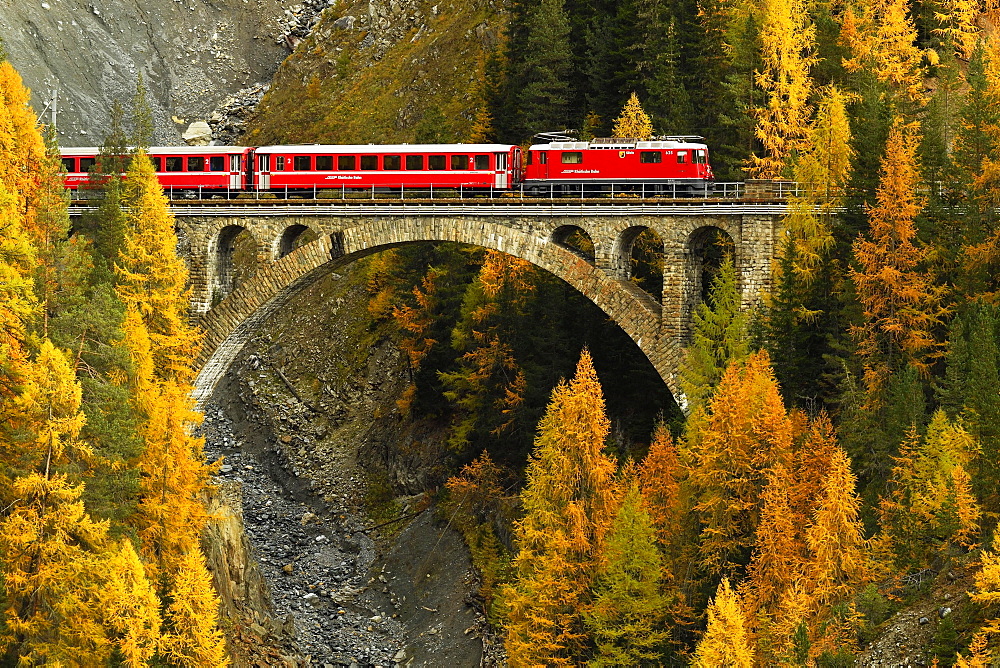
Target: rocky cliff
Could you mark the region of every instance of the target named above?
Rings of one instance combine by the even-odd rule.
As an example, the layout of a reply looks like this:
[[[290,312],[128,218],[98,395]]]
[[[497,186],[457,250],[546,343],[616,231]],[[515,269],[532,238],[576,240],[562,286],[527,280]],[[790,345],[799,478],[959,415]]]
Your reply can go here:
[[[214,109],[229,96],[245,88],[269,82],[283,57],[307,32],[320,10],[335,0],[0,0],[0,33],[7,54],[33,92],[34,104],[47,124],[52,120],[54,96],[58,93],[57,124],[60,143],[64,146],[93,145],[100,142],[107,131],[110,107],[115,98],[128,105],[134,94],[139,73],[144,77],[156,124],[155,143],[178,144],[191,122],[209,120]]]

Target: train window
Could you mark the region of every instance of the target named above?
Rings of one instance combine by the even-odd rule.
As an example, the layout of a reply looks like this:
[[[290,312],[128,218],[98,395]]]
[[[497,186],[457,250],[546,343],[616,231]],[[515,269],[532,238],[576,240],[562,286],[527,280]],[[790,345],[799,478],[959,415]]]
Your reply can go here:
[[[562,164],[582,164],[583,160],[582,152],[563,152],[561,156],[561,160]]]
[[[356,170],[357,160],[356,156],[338,156],[337,163],[338,170],[343,171],[352,171]]]
[[[533,158],[534,152],[530,151],[528,151],[527,156],[527,165],[532,165],[533,163]]]
[[[451,170],[469,170],[469,155],[451,155]]]
[[[216,172],[220,172],[225,171],[225,156],[221,155],[216,156],[210,156],[209,161],[209,171]]]
[[[166,172],[178,172],[183,171],[183,165],[184,161],[182,157],[178,156],[173,156],[165,158]]]
[[[387,155],[383,157],[383,170],[399,170],[401,167],[401,159],[399,155]]]
[[[406,155],[405,160],[406,170],[423,170],[424,166],[424,156],[420,155]]]
[[[269,171],[270,167],[270,156],[262,154],[258,156],[258,166],[261,171]]]
[[[428,170],[442,170],[446,169],[446,156],[442,155],[432,155],[428,157]]]
[[[662,163],[662,153],[659,151],[641,151],[640,154],[640,163]]]
[[[316,171],[333,171],[333,156],[326,155],[324,156],[316,156]]]
[[[163,171],[162,168],[162,157],[150,157],[150,161],[151,161],[154,167],[154,171],[159,172]]]
[[[312,164],[311,156],[294,156],[293,163],[293,169],[296,171],[310,171]]]
[[[360,159],[360,166],[361,170],[373,171],[378,169],[378,156],[374,155],[363,155]]]
[[[679,164],[683,164],[687,162],[687,151],[678,151],[676,155],[676,162]]]
[[[275,170],[285,170],[286,156],[275,156]]]
[[[490,155],[475,155],[474,158],[474,169],[479,170],[486,170],[490,169]]]
[[[187,171],[192,172],[200,172],[205,171],[205,162],[204,157],[199,156],[195,157],[187,157]]]
[[[547,152],[542,152],[538,153],[538,160],[539,164],[547,164]]]
[[[76,158],[62,158],[62,163],[67,172],[75,172],[76,162]]]
[[[693,153],[693,163],[698,164],[706,164],[707,162],[706,152],[703,150],[695,150]]]

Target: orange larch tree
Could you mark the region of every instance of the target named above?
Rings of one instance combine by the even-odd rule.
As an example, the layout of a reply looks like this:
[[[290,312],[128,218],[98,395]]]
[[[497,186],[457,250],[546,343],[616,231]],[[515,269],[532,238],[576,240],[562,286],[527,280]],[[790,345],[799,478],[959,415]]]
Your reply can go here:
[[[723,376],[710,404],[708,417],[699,428],[700,432],[692,442],[690,478],[696,501],[694,510],[701,524],[699,547],[701,565],[713,574],[726,574],[748,561],[760,515],[767,470],[779,464],[788,466],[792,455],[793,425],[786,411],[766,352],[752,354],[745,362],[731,364]]]
[[[502,592],[507,613],[505,645],[512,665],[574,666],[581,660],[588,641],[582,616],[608,529],[616,511],[617,491],[614,462],[603,452],[610,424],[605,414],[603,395],[588,351],[583,351],[573,379],[556,387],[539,428],[534,451],[526,470],[527,485],[521,494],[525,517],[515,525],[516,545],[519,551],[514,561],[515,581]]]
[[[940,353],[934,330],[944,314],[941,289],[932,285],[930,278],[920,269],[926,253],[916,245],[916,231],[914,220],[922,208],[922,200],[916,193],[919,177],[916,155],[916,136],[898,119],[890,131],[882,164],[876,204],[868,212],[871,228],[869,233],[854,242],[854,256],[860,268],[851,274],[859,300],[864,309],[864,322],[852,330],[858,341],[858,353],[864,361],[866,385],[870,391],[881,389],[891,373],[909,364],[923,374],[929,373],[930,362]]]

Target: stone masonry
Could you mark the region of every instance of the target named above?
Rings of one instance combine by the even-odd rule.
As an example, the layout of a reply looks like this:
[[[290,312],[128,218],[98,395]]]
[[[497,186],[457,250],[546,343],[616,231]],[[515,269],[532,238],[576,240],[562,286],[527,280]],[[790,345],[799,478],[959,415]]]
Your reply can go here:
[[[454,241],[499,250],[531,262],[573,286],[611,317],[637,344],[681,402],[677,371],[693,310],[700,299],[705,245],[713,228],[723,231],[732,239],[744,306],[751,307],[768,287],[780,216],[775,214],[665,215],[422,215],[403,212],[395,215],[215,216],[178,218],[179,231],[186,241],[192,284],[192,311],[207,335],[199,360],[198,401],[208,396],[252,332],[303,288],[323,274],[370,253],[404,244],[432,241]],[[654,230],[664,242],[663,290],[659,304],[629,280],[628,271],[632,242],[645,227]],[[244,228],[253,236],[263,268],[252,278],[232,291],[232,241]],[[594,259],[556,242],[570,228],[580,228],[594,243]],[[308,229],[319,238],[286,255],[292,236]]]

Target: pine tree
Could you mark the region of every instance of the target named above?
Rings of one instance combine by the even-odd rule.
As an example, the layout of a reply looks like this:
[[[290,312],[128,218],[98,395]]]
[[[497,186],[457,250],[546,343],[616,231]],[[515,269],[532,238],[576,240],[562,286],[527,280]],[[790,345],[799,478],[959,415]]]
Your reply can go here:
[[[649,140],[653,134],[653,127],[650,118],[643,109],[635,93],[633,92],[621,111],[620,115],[616,118],[612,132],[614,137],[631,138],[642,140]]]
[[[592,588],[593,601],[584,614],[585,624],[597,648],[596,656],[587,664],[593,666],[612,666],[635,665],[661,660],[659,648],[669,635],[665,622],[669,601],[663,592],[664,571],[661,557],[655,542],[655,535],[650,516],[642,509],[639,485],[631,482],[609,531],[600,560],[603,564],[596,574]]]
[[[944,379],[939,389],[941,405],[952,419],[959,418],[980,444],[982,451],[975,464],[973,481],[985,512],[994,513],[1000,510],[1000,396],[995,390],[1000,384],[1000,350],[997,345],[1000,334],[1000,311],[994,306],[971,301],[953,320],[950,327]]]
[[[756,82],[767,94],[767,105],[755,110],[756,134],[763,147],[763,154],[750,156],[748,167],[753,178],[776,179],[786,175],[805,143],[811,111],[809,100],[812,85],[808,70],[815,61],[815,28],[801,0],[767,0],[762,7],[763,20],[760,33],[763,68],[757,73]]]
[[[705,405],[728,366],[745,358],[749,352],[747,314],[741,309],[741,299],[737,284],[736,270],[731,256],[727,256],[713,280],[708,301],[698,304],[692,319],[692,343],[686,350],[681,366],[680,381],[689,414]]]
[[[582,656],[587,636],[581,616],[595,572],[597,556],[601,553],[615,510],[614,463],[602,452],[610,425],[604,413],[604,399],[588,352],[582,353],[574,379],[556,387],[540,427],[534,451],[526,470],[527,485],[521,494],[525,517],[514,526],[518,553],[514,563],[515,582],[503,590],[507,614],[505,645],[512,665],[574,665]]]
[[[540,0],[526,12],[524,41],[519,42],[511,39],[514,48],[523,53],[524,60],[514,72],[513,80],[518,99],[519,125],[518,136],[523,139],[537,132],[549,130],[560,130],[566,127],[569,121],[570,90],[568,80],[572,63],[572,55],[569,42],[570,27],[564,6],[564,0]]]
[[[728,578],[724,578],[719,586],[716,596],[709,605],[707,610],[708,624],[704,634],[698,643],[692,664],[693,668],[751,668],[754,664],[754,650],[739,596],[730,586]]]

